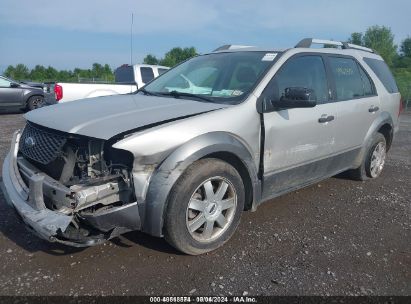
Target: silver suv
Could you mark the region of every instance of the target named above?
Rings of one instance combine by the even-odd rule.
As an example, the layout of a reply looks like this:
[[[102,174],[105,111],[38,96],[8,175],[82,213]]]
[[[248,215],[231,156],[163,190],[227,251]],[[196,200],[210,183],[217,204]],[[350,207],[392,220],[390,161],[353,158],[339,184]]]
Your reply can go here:
[[[255,210],[260,203],[345,171],[358,180],[377,178],[382,171],[394,134],[398,129],[400,95],[392,75],[381,57],[370,49],[346,43],[305,38],[293,48],[283,50],[236,46],[224,46],[211,53],[192,58],[168,71],[133,94],[86,99],[36,110],[25,114],[27,122],[25,129],[14,134],[10,151],[3,164],[4,195],[29,228],[43,239],[75,246],[95,245],[128,231],[140,230],[153,236],[164,237],[174,247],[188,254],[201,254],[221,247],[233,234],[244,210]],[[316,43],[334,47],[309,48]]]

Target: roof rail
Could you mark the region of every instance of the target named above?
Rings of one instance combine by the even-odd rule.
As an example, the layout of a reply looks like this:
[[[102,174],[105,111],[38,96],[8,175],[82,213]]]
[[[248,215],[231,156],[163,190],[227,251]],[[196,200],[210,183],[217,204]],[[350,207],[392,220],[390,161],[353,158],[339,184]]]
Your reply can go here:
[[[297,48],[310,48],[312,44],[318,44],[329,45],[338,46],[342,48],[340,49],[355,49],[369,52],[374,53],[372,49],[365,47],[345,42],[329,40],[320,39],[308,38],[304,38],[294,47]]]
[[[375,53],[375,51],[373,49],[357,45],[349,43],[347,43],[348,48],[352,49],[356,49],[365,51],[373,53]]]
[[[229,44],[221,46],[214,50],[212,51],[215,52],[225,50],[237,49],[244,48],[248,48],[253,46],[241,45],[227,45]]]

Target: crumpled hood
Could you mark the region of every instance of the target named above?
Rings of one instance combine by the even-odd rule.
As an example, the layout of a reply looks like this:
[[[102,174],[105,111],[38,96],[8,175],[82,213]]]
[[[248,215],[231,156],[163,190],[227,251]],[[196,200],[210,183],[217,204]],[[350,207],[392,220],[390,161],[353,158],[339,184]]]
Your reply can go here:
[[[127,95],[117,95],[85,99],[50,106],[31,111],[25,114],[25,118],[29,121],[39,125],[65,132],[93,137],[103,139],[108,139],[120,133],[141,127],[160,122],[228,107],[230,105],[202,102],[192,100],[140,95],[141,94],[131,94]]]

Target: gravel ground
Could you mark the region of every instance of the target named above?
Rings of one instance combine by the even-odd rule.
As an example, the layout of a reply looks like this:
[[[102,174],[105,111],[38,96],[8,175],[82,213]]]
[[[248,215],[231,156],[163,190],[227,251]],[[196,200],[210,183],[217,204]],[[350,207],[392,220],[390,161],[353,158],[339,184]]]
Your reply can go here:
[[[197,295],[407,295],[411,295],[411,194],[410,190],[411,144],[411,112],[401,116],[401,130],[396,137],[382,176],[376,180],[364,182],[354,182],[341,177],[334,177],[309,187],[273,200],[260,206],[257,211],[244,213],[240,227],[230,242],[219,250],[202,256],[193,257],[179,254],[163,240],[147,236],[141,233],[129,233],[97,247],[78,249],[48,243],[31,235],[19,222],[0,193],[0,295]],[[0,115],[0,164],[8,149],[12,132],[25,124],[21,114]]]

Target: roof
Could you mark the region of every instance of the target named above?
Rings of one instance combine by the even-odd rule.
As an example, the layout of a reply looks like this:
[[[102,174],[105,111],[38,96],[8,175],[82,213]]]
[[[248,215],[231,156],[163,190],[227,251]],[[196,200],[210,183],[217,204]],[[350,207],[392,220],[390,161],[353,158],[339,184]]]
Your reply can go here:
[[[328,53],[351,54],[355,53],[358,54],[358,52],[370,54],[375,54],[375,51],[371,49],[366,47],[353,44],[346,42],[337,41],[322,39],[308,38],[304,38],[296,44],[294,48],[283,49],[279,48],[262,48],[253,46],[241,45],[229,45],[231,44],[224,45],[214,50],[212,53],[233,52],[261,51],[266,52],[283,52],[292,49],[300,49],[306,51],[311,51]],[[323,45],[323,48],[311,48],[312,45],[319,45],[317,44]]]
[[[283,52],[289,49],[284,48],[267,48],[252,46],[240,46],[242,47],[238,47],[223,49],[217,49],[209,53],[215,53],[234,52],[258,52],[256,51],[265,52]]]

